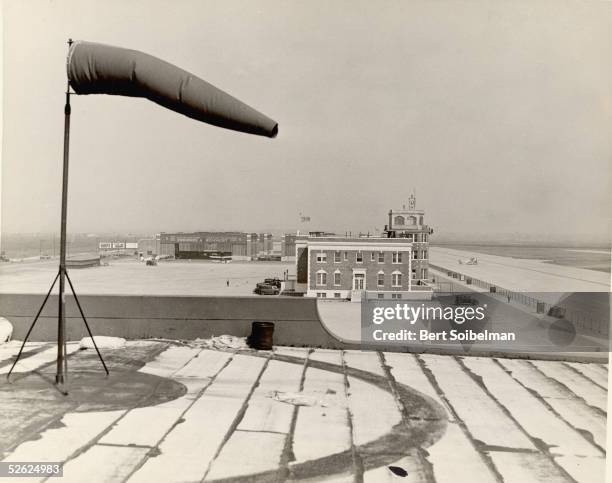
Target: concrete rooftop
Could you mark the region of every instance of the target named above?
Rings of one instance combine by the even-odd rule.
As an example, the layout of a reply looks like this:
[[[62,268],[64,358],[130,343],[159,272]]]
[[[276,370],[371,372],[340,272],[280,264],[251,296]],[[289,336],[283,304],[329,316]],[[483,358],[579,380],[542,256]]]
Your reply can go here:
[[[161,341],[130,341],[124,348],[102,351],[112,374],[106,379],[93,350],[79,351],[76,343],[69,344],[70,395],[61,395],[53,386],[55,346],[47,343],[31,343],[10,384],[3,377],[0,383],[0,456],[6,461],[65,461],[63,482],[285,481],[382,482],[398,478],[388,467],[407,472],[407,482],[604,482],[608,368],[601,364],[309,349],[277,347],[272,351],[206,349],[194,342],[183,344]],[[15,342],[0,345],[0,373],[5,374],[19,346]]]

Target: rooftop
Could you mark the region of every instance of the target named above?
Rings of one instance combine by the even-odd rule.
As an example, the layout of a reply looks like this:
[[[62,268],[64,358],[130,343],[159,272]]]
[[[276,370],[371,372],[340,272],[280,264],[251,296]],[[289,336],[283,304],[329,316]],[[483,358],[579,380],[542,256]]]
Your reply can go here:
[[[324,243],[351,244],[387,244],[385,243],[394,244],[404,244],[411,245],[413,242],[407,238],[400,237],[396,238],[391,238],[379,236],[341,236],[310,236],[298,237],[297,242],[306,241],[310,244]]]
[[[11,384],[0,382],[0,449],[6,461],[64,461],[64,481],[245,481],[316,480],[385,482],[406,471],[410,481],[456,482],[458,472],[473,481],[565,481],[592,482],[604,480],[608,365],[503,359],[276,347],[273,351],[213,348],[199,340],[186,343],[147,340],[129,342],[122,348],[103,351],[112,376],[105,378],[93,350],[79,351],[77,343],[69,343],[70,393],[64,397],[50,384],[54,371],[55,346],[47,343],[32,343]],[[19,346],[14,342],[0,346],[0,372],[5,372]]]

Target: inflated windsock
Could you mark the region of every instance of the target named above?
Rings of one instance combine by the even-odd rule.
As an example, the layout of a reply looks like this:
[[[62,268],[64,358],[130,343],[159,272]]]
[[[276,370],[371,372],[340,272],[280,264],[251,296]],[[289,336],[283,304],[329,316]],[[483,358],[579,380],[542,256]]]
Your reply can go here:
[[[198,77],[178,67],[153,56],[138,51],[84,41],[77,41],[70,46],[67,61],[67,71],[69,83],[76,94],[104,94],[146,98],[162,106],[194,119],[223,128],[262,136],[275,137],[278,131],[278,125],[275,121]]]

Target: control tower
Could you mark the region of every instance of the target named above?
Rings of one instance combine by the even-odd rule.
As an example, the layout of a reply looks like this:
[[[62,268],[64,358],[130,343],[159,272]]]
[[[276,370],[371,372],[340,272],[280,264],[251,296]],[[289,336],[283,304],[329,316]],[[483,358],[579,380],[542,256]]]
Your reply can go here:
[[[425,214],[424,210],[416,209],[416,198],[414,194],[411,194],[408,200],[408,206],[403,205],[402,209],[390,210],[388,214],[388,224],[385,225],[383,236],[390,238],[406,238],[413,243],[413,253],[412,277],[418,279],[428,279],[428,254],[429,235],[434,232],[424,221]]]

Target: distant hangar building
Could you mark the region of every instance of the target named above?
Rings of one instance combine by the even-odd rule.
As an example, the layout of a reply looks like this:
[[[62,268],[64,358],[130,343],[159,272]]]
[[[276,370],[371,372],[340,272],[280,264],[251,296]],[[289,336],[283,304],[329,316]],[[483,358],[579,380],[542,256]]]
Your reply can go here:
[[[272,255],[273,249],[273,242],[271,233],[217,232],[194,232],[192,233],[160,233],[160,255],[169,255],[179,259],[208,259],[214,257],[230,257],[235,260],[251,260]]]

